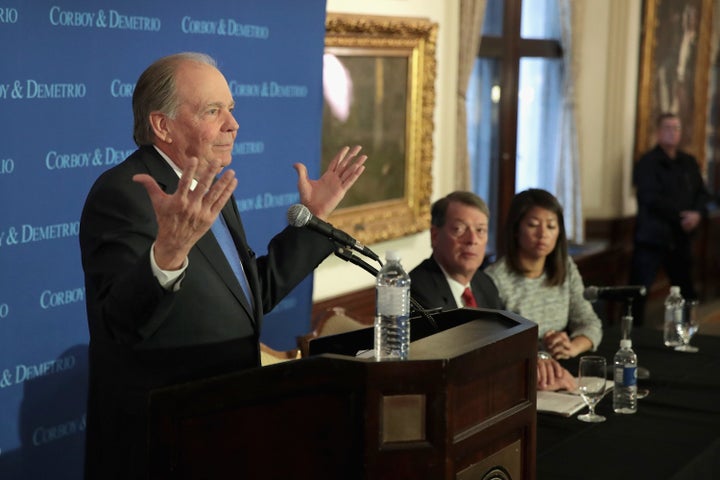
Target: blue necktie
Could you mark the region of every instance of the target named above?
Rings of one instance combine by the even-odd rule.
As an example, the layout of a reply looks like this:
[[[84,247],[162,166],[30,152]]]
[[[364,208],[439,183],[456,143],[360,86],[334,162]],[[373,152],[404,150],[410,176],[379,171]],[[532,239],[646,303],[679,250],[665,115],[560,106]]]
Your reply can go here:
[[[253,307],[253,302],[248,281],[243,268],[240,257],[229,230],[222,214],[219,214],[211,229],[238,280],[251,308]]]

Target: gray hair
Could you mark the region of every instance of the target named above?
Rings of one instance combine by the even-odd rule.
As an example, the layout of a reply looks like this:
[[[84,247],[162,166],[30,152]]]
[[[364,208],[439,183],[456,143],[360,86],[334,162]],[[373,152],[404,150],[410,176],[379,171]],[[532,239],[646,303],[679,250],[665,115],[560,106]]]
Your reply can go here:
[[[179,103],[175,83],[175,75],[179,65],[187,61],[206,64],[216,68],[216,61],[208,55],[195,52],[183,52],[164,57],[157,60],[146,69],[140,76],[136,84],[133,95],[132,104],[134,118],[133,139],[138,146],[145,146],[154,144],[155,136],[149,119],[152,112],[159,111],[171,118],[175,116]]]

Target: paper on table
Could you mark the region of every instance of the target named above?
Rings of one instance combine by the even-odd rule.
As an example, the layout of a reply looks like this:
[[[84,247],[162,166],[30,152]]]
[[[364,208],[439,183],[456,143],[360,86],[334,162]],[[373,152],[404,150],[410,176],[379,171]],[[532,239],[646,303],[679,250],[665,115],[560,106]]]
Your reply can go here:
[[[577,390],[573,391],[559,391],[555,392],[547,391],[537,391],[537,412],[551,413],[569,417],[586,407],[585,403]],[[614,384],[612,380],[607,380],[605,394],[611,391]]]

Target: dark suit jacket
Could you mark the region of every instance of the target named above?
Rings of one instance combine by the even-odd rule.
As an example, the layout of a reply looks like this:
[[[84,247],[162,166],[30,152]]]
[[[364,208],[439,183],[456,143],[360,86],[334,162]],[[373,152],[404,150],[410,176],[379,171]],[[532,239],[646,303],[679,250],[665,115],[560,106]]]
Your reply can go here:
[[[707,205],[713,199],[707,190],[695,157],[681,150],[677,151],[675,159],[671,159],[660,146],[656,145],[653,149],[643,155],[634,166],[633,175],[633,182],[636,188],[638,211],[636,219],[635,242],[641,245],[650,245],[668,250],[673,250],[678,247],[686,250],[690,248],[690,235],[681,228],[680,212],[684,210],[698,211],[703,215],[707,215]]]
[[[308,230],[289,227],[272,239],[266,256],[257,258],[247,243],[235,202],[229,201],[222,212],[240,254],[253,296],[254,310],[250,307],[235,276],[212,232],[201,238],[189,254],[189,263],[179,290],[170,292],[162,288],[152,274],[149,255],[157,230],[155,215],[148,195],[143,186],[132,181],[133,174],[144,173],[151,175],[168,194],[177,190],[178,176],[153,147],[143,147],[98,178],[87,197],[80,224],[80,242],[85,279],[90,343],[89,351],[90,369],[86,440],[86,478],[137,478],[146,467],[146,414],[149,392],[153,389],[259,365],[259,337],[263,313],[269,311],[325,258],[334,250],[330,241]]]
[[[432,309],[440,307],[444,310],[456,309],[460,307],[455,301],[448,283],[440,267],[432,256],[414,268],[409,274],[411,278],[411,296],[427,309]],[[490,277],[479,269],[472,278],[470,286],[477,303],[480,308],[502,309],[498,291]]]

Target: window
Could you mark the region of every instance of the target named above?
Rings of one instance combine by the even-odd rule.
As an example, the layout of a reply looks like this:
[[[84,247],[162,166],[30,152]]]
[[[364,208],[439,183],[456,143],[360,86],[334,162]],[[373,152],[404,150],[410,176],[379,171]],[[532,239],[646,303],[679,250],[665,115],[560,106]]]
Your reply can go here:
[[[489,257],[498,252],[497,246],[502,244],[502,225],[515,192],[532,187],[539,187],[553,192],[558,172],[555,166],[559,148],[559,121],[562,110],[563,62],[560,41],[560,21],[557,0],[487,0],[481,44],[471,78],[467,98],[468,126],[468,140],[473,190],[488,202],[492,215],[488,251]]]

